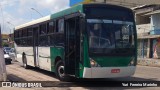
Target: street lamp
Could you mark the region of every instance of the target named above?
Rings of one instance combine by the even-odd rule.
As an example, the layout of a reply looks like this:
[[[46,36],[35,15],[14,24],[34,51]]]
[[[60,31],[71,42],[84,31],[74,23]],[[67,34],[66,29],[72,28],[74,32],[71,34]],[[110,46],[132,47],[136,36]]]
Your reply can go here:
[[[15,27],[16,26],[8,21],[6,22],[9,24],[10,24]]]
[[[42,17],[44,16],[39,12],[39,11],[34,8],[30,8],[35,11]]]
[[[13,39],[14,29],[13,27],[13,32],[12,34],[12,30],[9,25],[10,33],[10,34],[9,38],[10,36],[9,41],[11,41],[12,43]],[[15,26],[15,25],[8,21],[7,22],[8,24],[13,26],[14,28]],[[10,47],[14,47],[14,44],[10,44]]]
[[[7,22],[7,23],[13,26],[14,27],[16,26],[8,21]],[[11,33],[11,27],[10,29],[10,35]]]

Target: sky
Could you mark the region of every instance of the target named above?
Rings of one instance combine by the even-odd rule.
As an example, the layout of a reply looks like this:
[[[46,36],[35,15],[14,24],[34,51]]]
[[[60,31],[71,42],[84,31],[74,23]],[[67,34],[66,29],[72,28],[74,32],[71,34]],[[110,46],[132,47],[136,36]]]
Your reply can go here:
[[[8,33],[13,32],[13,28],[18,25],[24,24],[24,23],[43,17],[35,11],[36,10],[42,14],[44,16],[46,16],[51,14],[65,9],[70,7],[70,2],[69,0],[0,0],[0,22],[2,29],[2,33]],[[33,10],[30,8],[34,8],[35,10]],[[76,0],[72,0],[70,1],[75,1]],[[75,2],[71,2],[73,3]]]
[[[82,0],[70,0],[70,6],[74,5],[76,3],[84,1]]]

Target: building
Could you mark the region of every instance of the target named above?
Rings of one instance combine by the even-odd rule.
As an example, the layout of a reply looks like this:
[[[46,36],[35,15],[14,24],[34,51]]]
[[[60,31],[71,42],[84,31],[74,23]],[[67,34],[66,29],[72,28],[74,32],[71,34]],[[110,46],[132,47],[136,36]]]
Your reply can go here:
[[[13,39],[13,34],[2,34],[2,44],[3,46],[7,46],[8,48],[8,46],[13,47],[13,42],[14,44]]]
[[[131,8],[134,7],[141,6],[141,5],[156,4],[160,4],[160,1],[158,0],[76,0],[78,1],[74,0],[70,0],[71,4],[70,2],[70,6],[73,6],[74,4],[83,3],[105,3],[119,5]]]
[[[130,8],[142,5],[155,4],[160,4],[160,1],[158,0],[94,0],[94,2],[105,2],[106,3],[119,5],[129,7]]]
[[[8,43],[9,39],[9,35],[7,34],[2,34],[2,42],[4,43]]]
[[[135,10],[136,16],[137,31],[138,35],[138,57],[141,58],[160,58],[160,5],[153,4],[151,5],[145,5],[133,8],[134,12]]]
[[[119,5],[131,8],[134,7],[143,5],[154,4],[160,4],[160,1],[158,0],[91,0],[94,2],[103,3],[107,3],[112,4]]]

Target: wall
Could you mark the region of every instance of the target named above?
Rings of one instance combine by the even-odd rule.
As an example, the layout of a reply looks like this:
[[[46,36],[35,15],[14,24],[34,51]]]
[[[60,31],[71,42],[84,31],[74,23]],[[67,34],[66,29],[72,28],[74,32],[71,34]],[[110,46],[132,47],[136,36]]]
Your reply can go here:
[[[115,5],[120,5],[128,7],[133,7],[146,4],[160,4],[160,0],[106,0],[106,3],[117,4]],[[97,2],[104,2],[104,0],[94,0]]]
[[[150,32],[151,28],[150,26],[152,25],[149,24],[139,24],[141,25],[136,25],[137,29],[137,32],[138,34]]]

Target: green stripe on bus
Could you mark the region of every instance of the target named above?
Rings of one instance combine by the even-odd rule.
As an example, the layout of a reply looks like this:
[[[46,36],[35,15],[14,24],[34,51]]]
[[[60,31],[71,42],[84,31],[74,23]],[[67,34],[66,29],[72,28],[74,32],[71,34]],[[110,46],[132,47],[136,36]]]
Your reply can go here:
[[[51,71],[54,72],[55,72],[55,65],[54,65],[56,57],[59,57],[57,56],[61,57],[62,60],[64,60],[64,49],[62,48],[52,47],[50,48],[50,52],[51,56],[50,54],[51,58]]]
[[[90,57],[97,62],[101,67],[115,67],[124,66],[128,66],[128,65],[130,62],[132,57],[110,57],[102,56],[104,57],[100,56],[102,57],[95,56]]]
[[[80,5],[73,6],[73,7],[62,11],[51,15],[51,19],[52,19],[64,16],[65,15],[66,15],[77,12],[81,12],[82,14],[83,10],[83,5],[80,4]]]

